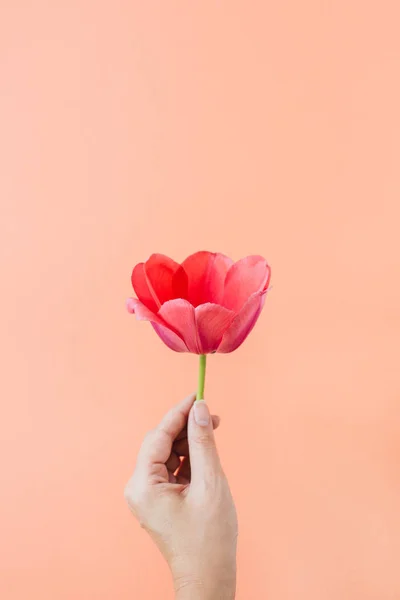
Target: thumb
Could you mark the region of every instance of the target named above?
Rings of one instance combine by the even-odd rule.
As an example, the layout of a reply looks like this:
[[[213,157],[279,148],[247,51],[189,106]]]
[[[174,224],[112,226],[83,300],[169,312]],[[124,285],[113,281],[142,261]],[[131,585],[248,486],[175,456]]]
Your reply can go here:
[[[188,438],[191,469],[191,482],[195,486],[201,483],[212,481],[221,470],[218,452],[216,447],[211,416],[207,405],[204,400],[195,401],[190,413],[188,423]]]

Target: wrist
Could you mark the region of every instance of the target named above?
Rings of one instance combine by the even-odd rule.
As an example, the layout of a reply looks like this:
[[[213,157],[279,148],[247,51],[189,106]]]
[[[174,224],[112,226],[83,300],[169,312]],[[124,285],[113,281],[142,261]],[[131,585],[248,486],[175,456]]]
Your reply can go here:
[[[235,582],[211,582],[205,583],[201,580],[175,580],[175,600],[235,600],[235,595],[236,586]]]
[[[217,600],[234,600],[236,588],[236,564],[215,569],[209,568],[203,570],[199,573],[186,570],[179,573],[173,573],[175,596],[176,600]]]

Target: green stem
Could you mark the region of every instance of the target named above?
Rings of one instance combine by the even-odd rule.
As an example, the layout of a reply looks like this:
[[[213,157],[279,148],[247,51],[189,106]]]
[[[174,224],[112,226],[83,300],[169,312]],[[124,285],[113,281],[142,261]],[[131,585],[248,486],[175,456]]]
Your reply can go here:
[[[206,371],[206,355],[199,355],[199,365],[198,384],[197,395],[196,400],[203,400],[204,398],[205,375]]]

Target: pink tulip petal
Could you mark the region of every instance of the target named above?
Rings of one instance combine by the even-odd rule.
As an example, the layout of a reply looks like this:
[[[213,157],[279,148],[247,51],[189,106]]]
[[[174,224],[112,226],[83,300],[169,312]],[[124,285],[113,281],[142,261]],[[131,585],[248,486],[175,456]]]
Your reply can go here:
[[[153,254],[145,264],[145,270],[148,281],[159,301],[160,305],[172,299],[179,297],[186,297],[187,291],[187,276],[184,270],[180,265],[170,258],[161,254]]]
[[[154,296],[150,291],[146,276],[144,263],[139,263],[134,267],[131,278],[132,285],[140,301],[153,312],[157,312],[158,308],[158,303]]]
[[[156,332],[165,344],[171,349],[177,352],[188,352],[188,349],[185,343],[177,333],[169,328],[165,322],[156,314],[149,309],[143,303],[138,300],[133,298],[129,298],[126,303],[127,309],[131,314],[135,313],[137,320],[147,320],[151,322]]]
[[[172,299],[178,298],[187,299],[188,291],[188,279],[187,275],[185,271],[181,265],[179,265],[173,276],[172,281]]]
[[[132,285],[139,299],[151,310],[156,313],[162,304],[168,300],[179,297],[186,297],[187,293],[187,276],[183,268],[177,263],[168,257],[161,254],[154,254],[144,263],[139,263],[134,269],[132,275]]]
[[[202,352],[205,354],[216,351],[222,339],[224,333],[231,323],[235,316],[234,312],[216,304],[208,303],[196,307],[195,312],[197,329]]]
[[[270,268],[264,258],[260,256],[250,256],[236,262],[230,269],[226,277],[223,301],[221,302],[224,306],[237,312],[241,309],[252,294],[263,291],[267,289],[270,277]]]
[[[135,306],[137,301],[137,299],[132,298],[128,298],[126,301],[126,307],[128,311],[130,314],[134,314],[135,310]]]
[[[185,299],[175,299],[164,303],[158,313],[159,317],[161,317],[164,323],[178,333],[179,335],[184,341],[189,351],[196,354],[200,354],[202,353],[197,332],[194,307]]]
[[[189,351],[185,343],[180,337],[167,327],[154,322],[151,323],[155,331],[162,341],[172,350],[176,352],[189,352]]]
[[[194,307],[208,302],[220,304],[222,300],[224,291],[224,284],[226,275],[233,263],[231,259],[220,253],[213,253],[205,251],[200,251],[188,257],[182,264],[183,267],[188,277],[188,287],[187,298]]]
[[[260,314],[264,304],[266,296],[266,291],[261,292],[257,292],[250,297],[243,307],[233,320],[230,326],[225,332],[220,345],[217,351],[223,353],[228,353],[234,351],[242,344],[253,328]]]

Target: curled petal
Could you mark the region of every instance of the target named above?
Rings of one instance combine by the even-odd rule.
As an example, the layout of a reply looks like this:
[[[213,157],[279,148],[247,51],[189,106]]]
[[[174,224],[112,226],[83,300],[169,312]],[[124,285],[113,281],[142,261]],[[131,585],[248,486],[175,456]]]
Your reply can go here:
[[[132,298],[128,298],[126,301],[126,307],[128,311],[130,314],[134,314],[135,312],[135,308],[137,300],[137,299]]]
[[[202,353],[206,354],[211,353],[216,351],[220,343],[225,332],[235,316],[234,312],[219,305],[209,303],[196,306],[195,313],[197,329]]]
[[[161,254],[154,254],[144,263],[139,263],[134,269],[132,275],[132,284],[135,291],[142,303],[155,312],[160,308],[162,304],[168,300],[179,297],[186,297],[187,291],[187,276],[183,268],[177,263],[168,257]]]
[[[234,351],[242,344],[253,328],[260,314],[264,304],[266,295],[265,291],[253,294],[244,305],[243,307],[235,317],[223,336],[222,341],[217,351],[221,353],[228,353]]]
[[[139,263],[134,267],[131,278],[132,285],[138,297],[143,304],[150,310],[157,313],[158,307],[158,302],[154,295],[150,290],[147,279],[145,271],[145,263]]]
[[[175,299],[164,303],[158,313],[159,317],[161,317],[164,323],[171,327],[184,341],[189,351],[193,353],[200,354],[202,353],[197,331],[194,307],[186,299]]]
[[[181,297],[186,297],[187,291],[187,275],[182,267],[172,259],[161,254],[153,254],[145,264],[146,275],[161,305],[165,302],[174,298]]]
[[[264,291],[267,289],[270,277],[270,268],[264,258],[260,256],[250,256],[236,262],[230,269],[226,276],[223,301],[221,302],[224,306],[237,312],[243,307],[246,302],[254,293]]]
[[[225,277],[233,263],[231,259],[224,255],[219,253],[213,253],[205,251],[200,251],[188,257],[182,264],[182,266],[188,277],[188,281],[187,298],[194,307],[209,302],[217,304],[221,304],[223,298]]]
[[[188,348],[183,340],[176,332],[169,328],[165,322],[158,315],[153,312],[137,299],[129,298],[126,303],[127,309],[131,314],[135,314],[138,320],[147,320],[151,322],[155,331],[166,345],[171,349],[177,352],[188,352]]]

